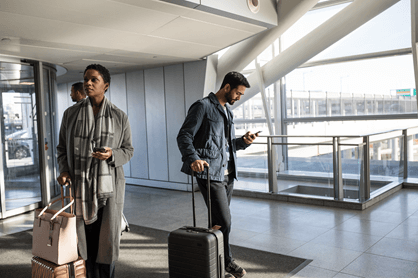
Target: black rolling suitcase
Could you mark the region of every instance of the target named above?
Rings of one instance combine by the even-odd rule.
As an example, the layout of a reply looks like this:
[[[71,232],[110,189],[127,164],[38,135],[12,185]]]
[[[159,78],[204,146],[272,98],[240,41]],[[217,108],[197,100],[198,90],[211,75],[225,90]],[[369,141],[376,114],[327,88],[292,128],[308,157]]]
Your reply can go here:
[[[225,274],[224,257],[224,250],[223,235],[221,231],[212,229],[210,191],[210,182],[208,174],[208,228],[202,228],[196,227],[195,202],[194,191],[193,172],[192,175],[192,189],[193,223],[193,227],[186,226],[171,232],[168,237],[169,276],[171,278],[224,278]]]

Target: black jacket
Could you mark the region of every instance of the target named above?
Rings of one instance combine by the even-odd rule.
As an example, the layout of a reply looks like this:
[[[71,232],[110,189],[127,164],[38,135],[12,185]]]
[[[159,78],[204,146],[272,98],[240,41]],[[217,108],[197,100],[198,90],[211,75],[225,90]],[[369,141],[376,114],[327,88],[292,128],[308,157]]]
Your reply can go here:
[[[177,139],[178,146],[182,156],[183,165],[181,171],[187,174],[191,174],[190,164],[196,160],[205,160],[210,166],[209,173],[211,180],[219,181],[223,181],[224,177],[224,171],[227,163],[225,130],[227,122],[231,142],[232,154],[231,158],[235,171],[235,178],[237,177],[236,156],[236,151],[249,147],[242,138],[235,138],[235,133],[233,119],[233,113],[226,104],[227,118],[223,108],[219,102],[215,94],[210,93],[209,96],[197,101],[190,107],[185,120],[178,134]],[[206,169],[205,172],[196,173],[196,177],[206,179]]]

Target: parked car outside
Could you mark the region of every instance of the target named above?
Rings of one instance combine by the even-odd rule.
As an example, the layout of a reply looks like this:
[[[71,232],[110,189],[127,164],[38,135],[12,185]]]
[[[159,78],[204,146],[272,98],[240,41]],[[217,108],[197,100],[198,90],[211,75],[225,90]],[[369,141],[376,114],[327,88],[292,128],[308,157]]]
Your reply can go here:
[[[27,130],[22,130],[11,134],[6,136],[6,140],[8,148],[9,158],[10,159],[21,159],[29,157],[31,157],[31,153],[33,142],[32,144],[32,139],[30,135],[29,130],[25,129]]]

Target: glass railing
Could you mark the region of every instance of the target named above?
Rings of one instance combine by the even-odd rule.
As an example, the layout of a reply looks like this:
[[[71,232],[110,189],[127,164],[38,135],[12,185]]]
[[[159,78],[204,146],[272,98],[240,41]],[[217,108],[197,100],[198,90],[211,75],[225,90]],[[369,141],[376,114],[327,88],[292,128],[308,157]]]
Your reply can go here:
[[[238,162],[239,180],[236,185],[237,189],[277,194],[306,196],[343,201],[356,201],[361,203],[384,192],[388,189],[398,186],[406,180],[410,181],[414,179],[418,182],[418,127],[410,128],[360,135],[316,136],[301,135],[267,136],[260,135],[249,149],[238,153]]]

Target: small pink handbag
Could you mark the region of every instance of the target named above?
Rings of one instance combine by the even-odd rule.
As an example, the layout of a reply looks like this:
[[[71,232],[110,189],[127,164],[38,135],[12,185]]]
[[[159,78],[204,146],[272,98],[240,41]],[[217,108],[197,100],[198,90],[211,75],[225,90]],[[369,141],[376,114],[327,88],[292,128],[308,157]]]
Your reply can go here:
[[[32,253],[33,255],[54,263],[58,265],[61,265],[75,261],[78,259],[76,224],[76,217],[73,212],[72,204],[75,203],[71,193],[71,187],[69,187],[69,196],[65,197],[63,193],[63,188],[61,185],[61,198],[54,201],[43,209],[37,209],[35,212],[35,217],[33,227],[33,236]],[[60,200],[62,201],[62,209],[58,210],[49,209],[50,206]],[[64,206],[64,198],[70,198],[70,203]],[[69,207],[71,207],[71,214],[64,211]]]

